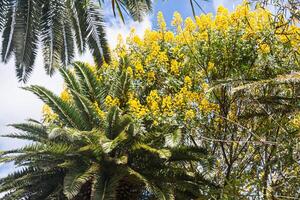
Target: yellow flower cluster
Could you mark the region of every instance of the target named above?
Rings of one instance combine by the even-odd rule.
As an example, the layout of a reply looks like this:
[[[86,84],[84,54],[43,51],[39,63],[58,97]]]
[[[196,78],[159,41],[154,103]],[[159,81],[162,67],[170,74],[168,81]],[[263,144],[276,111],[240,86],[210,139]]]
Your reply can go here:
[[[66,102],[70,101],[71,97],[70,98],[70,94],[65,88],[60,95],[61,99]]]
[[[104,104],[108,107],[119,106],[120,104],[119,99],[117,98],[113,98],[112,96],[108,95],[105,99],[105,100]]]
[[[148,110],[145,106],[141,105],[141,104],[137,98],[132,98],[134,99],[129,99],[128,101],[129,111],[132,112],[133,115],[139,119],[143,118],[148,112]]]
[[[192,85],[192,79],[188,76],[187,75],[184,79],[184,83],[187,88],[190,88]]]
[[[176,75],[180,74],[179,73],[179,63],[175,60],[174,59],[171,61],[171,65],[170,69],[171,73],[175,74]]]
[[[143,37],[137,36],[133,29],[125,44],[121,40],[113,53],[114,57],[109,65],[102,68],[98,73],[102,75],[103,81],[113,79],[124,71],[128,74],[130,85],[129,90],[121,105],[119,99],[108,96],[105,100],[106,109],[114,105],[124,106],[125,111],[139,119],[151,119],[157,126],[166,119],[175,120],[179,123],[184,123],[188,121],[209,118],[220,111],[217,100],[210,95],[216,80],[235,79],[240,76],[248,76],[244,73],[252,73],[256,77],[263,75],[262,71],[265,67],[265,63],[278,59],[283,61],[300,54],[300,30],[298,26],[289,25],[283,19],[279,22],[275,21],[267,10],[261,8],[251,9],[246,0],[242,5],[238,6],[234,12],[230,12],[224,7],[219,8],[216,15],[206,14],[196,16],[195,20],[188,18],[184,21],[178,12],[174,13],[172,24],[176,29],[176,33],[168,30],[163,14],[159,12],[157,17],[158,25],[158,30],[146,30]],[[282,23],[282,28],[278,28],[278,23]],[[233,74],[233,77],[225,77],[229,74]],[[232,116],[236,113],[229,111]],[[246,68],[252,63],[251,68]],[[276,59],[270,59],[273,55]],[[100,110],[101,115],[105,112]]]
[[[299,131],[300,127],[300,114],[296,114],[292,120],[291,119],[291,124],[295,129],[296,127]]]
[[[262,52],[262,53],[266,54],[270,52],[270,46],[267,44],[262,44],[261,43],[260,48]]]
[[[146,97],[148,107],[150,111],[151,111],[153,115],[157,115],[158,114],[160,110],[159,106],[159,102],[161,101],[160,95],[159,97],[158,92],[157,90],[152,90],[147,98]]]
[[[163,12],[158,12],[157,19],[159,27],[161,31],[165,31],[167,26],[165,20],[164,21],[164,17],[162,13]]]
[[[42,113],[44,121],[44,122],[48,123],[56,120],[57,118],[58,120],[58,115],[54,113],[50,107],[46,104],[44,105],[43,105],[42,109]]]
[[[97,102],[96,103],[95,101],[93,105],[98,115],[101,119],[105,119],[106,113],[102,110],[100,108]]]
[[[165,96],[164,98],[163,96],[162,103],[162,108],[163,114],[165,114],[167,116],[172,116],[174,114],[172,104],[172,100],[171,96]]]
[[[194,110],[190,109],[186,111],[185,114],[184,120],[188,121],[186,120],[192,120],[196,115]]]

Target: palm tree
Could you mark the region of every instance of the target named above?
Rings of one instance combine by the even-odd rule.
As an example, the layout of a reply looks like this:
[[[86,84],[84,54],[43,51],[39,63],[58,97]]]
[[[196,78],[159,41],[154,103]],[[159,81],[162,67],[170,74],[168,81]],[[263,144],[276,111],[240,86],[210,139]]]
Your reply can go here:
[[[101,9],[106,1],[102,0],[97,1],[93,0],[2,0],[0,3],[0,31],[3,31],[2,36],[2,46],[1,57],[3,62],[7,62],[14,53],[16,66],[16,75],[20,81],[26,82],[32,70],[37,53],[38,45],[42,45],[45,69],[48,75],[52,75],[56,67],[68,65],[72,60],[74,56],[75,45],[80,53],[86,52],[87,47],[91,52],[97,65],[101,66],[104,61],[109,63],[110,59],[109,50],[106,39],[104,28],[103,17],[101,13]],[[124,20],[122,12],[124,9],[135,20],[141,20],[143,15],[151,10],[151,0],[111,0],[113,11],[118,10],[121,17]]]
[[[67,102],[41,86],[33,86],[24,88],[34,93],[52,109],[56,117],[49,121],[42,123],[32,120],[27,123],[11,125],[22,132],[21,133],[8,135],[8,137],[31,140],[32,144],[19,149],[2,152],[1,162],[9,162],[13,161],[20,170],[0,180],[0,191],[7,194],[1,199],[70,199],[74,200],[90,199],[94,200],[103,199],[107,200],[112,199],[192,199],[206,195],[213,188],[217,188],[201,172],[191,166],[196,163],[205,173],[211,164],[204,148],[193,146],[187,146],[180,140],[182,132],[179,128],[166,125],[158,129],[146,128],[146,132],[139,128],[142,124],[135,122],[122,106],[118,107],[113,106],[108,109],[105,115],[98,113],[100,109],[105,110],[103,102],[106,96],[111,93],[120,94],[127,90],[130,86],[126,73],[117,74],[119,77],[113,86],[98,79],[95,72],[83,63],[74,63],[74,71],[60,69],[71,97]]]

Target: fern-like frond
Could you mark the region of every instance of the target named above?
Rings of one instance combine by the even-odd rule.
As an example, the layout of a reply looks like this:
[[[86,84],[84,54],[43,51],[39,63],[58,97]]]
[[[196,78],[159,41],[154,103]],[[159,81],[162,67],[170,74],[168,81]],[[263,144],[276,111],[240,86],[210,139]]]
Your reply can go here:
[[[38,35],[38,20],[40,16],[40,11],[41,9],[36,1],[32,0],[21,0],[17,2],[16,13],[15,25],[13,37],[14,46],[16,62],[16,70],[17,76],[20,81],[26,82],[27,79],[32,70],[37,51]]]
[[[98,173],[99,169],[99,168],[98,164],[93,164],[86,169],[73,169],[68,171],[64,179],[64,193],[68,199],[71,199],[75,197],[80,191],[82,186],[89,181],[92,181],[93,177]]]
[[[48,136],[47,130],[46,129],[43,125],[32,121],[28,121],[28,123],[11,124],[10,126],[14,127],[14,128],[24,132],[25,133],[32,136],[33,137],[38,137],[42,139],[46,139]]]
[[[70,104],[62,100],[57,96],[50,91],[43,87],[39,86],[31,86],[29,87],[23,88],[34,93],[51,108],[60,118],[65,124],[67,126],[77,128],[80,130],[86,130],[87,128],[79,112]]]
[[[98,92],[101,90],[99,81],[98,81],[95,73],[88,65],[88,64],[80,62],[76,62],[75,64],[74,62],[74,68],[80,85],[82,90],[81,93],[91,100],[96,102],[97,100]]]
[[[0,1],[0,30],[1,32],[3,28],[6,20],[5,16],[9,6],[9,1],[7,0],[4,0]]]
[[[143,175],[140,173],[129,167],[127,167],[126,170],[128,174],[135,177],[144,184],[145,184],[147,190],[151,192],[153,194],[159,199],[162,200],[166,200],[166,196],[160,188],[159,188],[149,180]]]
[[[2,61],[6,63],[7,63],[12,53],[14,48],[13,43],[14,33],[16,17],[16,11],[15,2],[13,2],[8,6],[7,11],[5,17],[6,19],[4,25],[4,29],[2,35],[2,49],[1,53]]]
[[[118,1],[127,9],[133,19],[137,21],[141,21],[145,15],[146,14],[152,11],[152,1],[150,0],[116,0]]]
[[[102,15],[100,10],[96,6],[93,2],[90,2],[88,6],[87,7],[86,13],[87,33],[86,38],[87,36],[87,42],[92,53],[94,57],[95,62],[100,68],[103,63],[104,62],[109,63],[110,61],[110,54],[108,44],[105,33],[104,28],[103,16]]]
[[[41,34],[43,49],[43,53],[46,72],[47,74],[52,75],[55,69],[61,66],[62,62],[61,61],[61,57],[63,49],[64,41],[63,33],[62,29],[64,24],[65,6],[62,1],[50,0],[45,2],[42,12],[41,25]]]
[[[70,20],[67,18],[66,18],[62,26],[63,42],[62,50],[61,51],[61,58],[63,65],[64,66],[68,66],[73,60],[75,52],[74,51],[75,47],[74,42],[74,37]]]
[[[119,184],[119,181],[123,178],[124,174],[123,175],[121,171],[118,172],[111,176],[106,175],[105,173],[101,173],[97,175],[92,188],[91,200],[115,200],[116,198],[117,192],[117,188]]]
[[[70,15],[71,22],[75,33],[75,38],[77,46],[77,48],[81,54],[85,52],[86,48],[86,42],[84,26],[85,22],[80,16],[83,15],[84,11],[83,7],[83,2],[78,0],[67,0],[66,2],[68,14]]]

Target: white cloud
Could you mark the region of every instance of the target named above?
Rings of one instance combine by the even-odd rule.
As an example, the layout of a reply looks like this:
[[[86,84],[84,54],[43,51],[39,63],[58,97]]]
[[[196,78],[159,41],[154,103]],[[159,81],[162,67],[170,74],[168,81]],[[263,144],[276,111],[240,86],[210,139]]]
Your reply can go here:
[[[235,7],[241,3],[243,1],[241,0],[213,0],[213,5],[215,10],[217,10],[218,7],[222,5],[223,6],[227,8],[231,11],[235,9]]]
[[[149,16],[145,16],[142,22],[137,22],[130,19],[126,20],[125,23],[125,24],[118,19],[120,18],[114,18],[111,20],[110,20],[108,24],[109,24],[106,28],[107,37],[109,44],[112,49],[115,47],[116,47],[117,41],[118,36],[121,35],[124,39],[129,35],[131,28],[133,28],[134,27],[136,31],[136,34],[142,37],[146,29],[151,29],[152,27],[151,19]]]

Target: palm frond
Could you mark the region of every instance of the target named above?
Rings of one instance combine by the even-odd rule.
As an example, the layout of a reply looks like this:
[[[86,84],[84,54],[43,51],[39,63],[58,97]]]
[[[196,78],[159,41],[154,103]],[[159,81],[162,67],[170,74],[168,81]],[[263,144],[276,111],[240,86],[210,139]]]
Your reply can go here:
[[[128,95],[126,95],[130,87],[130,83],[131,84],[129,75],[125,72],[122,72],[117,78],[114,83],[113,83],[111,87],[110,92],[114,97],[118,97],[121,101],[122,102],[126,100],[124,98]]]
[[[160,158],[165,159],[169,159],[172,155],[171,151],[168,149],[159,149],[155,148],[143,143],[138,143],[134,145],[133,149],[136,150],[143,150],[149,152],[149,153],[158,155]]]
[[[74,37],[73,32],[70,21],[67,19],[66,18],[62,26],[63,42],[63,47],[61,51],[61,58],[63,65],[64,66],[68,66],[72,61],[74,57],[74,51],[75,47],[74,42]]]
[[[48,136],[48,134],[46,128],[42,125],[38,123],[32,121],[28,121],[28,123],[11,124],[10,126],[14,127],[14,128],[24,132],[24,133],[37,137],[46,139]]]
[[[133,19],[137,21],[141,21],[145,15],[145,14],[150,12],[151,10],[152,12],[152,1],[150,0],[118,0],[128,11]]]
[[[125,169],[128,173],[128,174],[135,177],[144,184],[145,184],[147,190],[151,192],[153,194],[159,199],[162,200],[166,200],[166,196],[163,191],[154,184],[144,176],[138,172],[133,169],[129,167]]]
[[[116,190],[119,184],[119,182],[124,175],[121,173],[117,173],[112,176],[108,176],[104,173],[100,173],[102,174],[97,175],[93,185],[91,197],[91,200],[115,200],[116,198]]]
[[[97,79],[96,75],[87,64],[81,62],[77,62],[75,63],[74,64],[74,69],[77,76],[82,90],[81,93],[91,100],[93,101],[97,101],[98,93],[101,92],[100,84],[98,80]]]
[[[82,16],[84,13],[84,9],[82,9],[82,1],[74,0],[67,0],[66,3],[69,15],[70,15],[72,26],[74,30],[75,34],[75,38],[77,46],[77,48],[81,54],[85,52],[86,48],[86,40],[84,27],[85,21],[79,16]]]
[[[87,170],[83,170],[79,168],[68,171],[64,179],[64,193],[68,199],[71,199],[75,197],[80,191],[82,186],[93,178],[98,171],[99,170],[99,166],[97,164],[93,164],[86,169]]]
[[[91,2],[90,3],[87,8],[86,13],[86,19],[87,27],[86,32],[87,42],[95,60],[95,63],[100,67],[103,63],[104,60],[107,63],[111,62],[110,61],[110,54],[107,40],[106,39],[104,28],[103,17],[100,10]]]
[[[109,139],[113,139],[115,138],[129,126],[132,121],[131,117],[127,115],[125,115],[121,117],[119,115],[119,109],[116,107],[112,107],[109,112],[107,116],[107,121],[106,134]]]
[[[57,96],[50,91],[43,87],[37,86],[31,86],[29,87],[23,88],[34,93],[51,108],[60,118],[67,126],[77,128],[80,130],[86,130],[88,127],[84,124],[84,120],[82,118],[80,114],[74,107],[74,106],[62,100]]]
[[[68,89],[71,90],[78,92],[80,92],[80,88],[81,89],[79,84],[75,77],[75,74],[70,71],[71,70],[67,70],[64,68],[60,68],[60,74],[61,74]]]
[[[192,147],[194,146],[188,147],[184,146],[180,147],[181,146],[173,148],[170,149],[171,153],[170,161],[190,160],[195,160],[197,161],[202,160],[207,157],[207,153],[206,149],[198,147]]]
[[[99,115],[93,102],[92,102],[87,98],[79,93],[74,91],[71,91],[71,93],[73,97],[75,103],[82,114],[83,119],[84,118],[87,128],[88,126],[90,130],[91,129],[94,127],[99,127],[104,125],[105,124],[103,119]]]
[[[105,153],[109,153],[113,151],[114,150],[116,149],[114,148],[120,147],[121,142],[122,143],[128,138],[126,133],[124,132],[121,133],[116,137],[112,140],[105,141],[101,142],[101,145]]]
[[[17,78],[21,81],[26,82],[27,79],[33,68],[34,61],[36,56],[38,37],[38,20],[40,15],[39,11],[42,9],[38,7],[38,4],[33,0],[21,0],[17,2],[16,13],[15,25],[13,37],[14,46],[16,62],[16,68]]]
[[[63,49],[64,39],[62,30],[63,28],[65,5],[60,1],[51,0],[49,1],[45,1],[42,12],[41,23],[41,35],[43,47],[43,52],[45,67],[47,74],[52,75],[55,69],[56,68],[61,66],[61,57]]]
[[[183,136],[181,131],[180,129],[176,129],[176,130],[171,132],[168,134],[166,134],[165,139],[165,145],[169,147],[175,147],[179,145],[181,143],[182,139]]]
[[[6,21],[5,15],[6,17],[6,13],[7,11],[9,6],[9,2],[6,0],[2,0],[0,3],[0,30],[1,32],[4,26],[4,22]]]
[[[6,18],[4,26],[4,28],[2,36],[3,41],[2,42],[2,49],[1,53],[2,61],[6,63],[7,63],[12,53],[14,48],[13,41],[15,25],[16,15],[16,11],[15,2],[12,2],[10,6],[8,6],[5,18]]]

